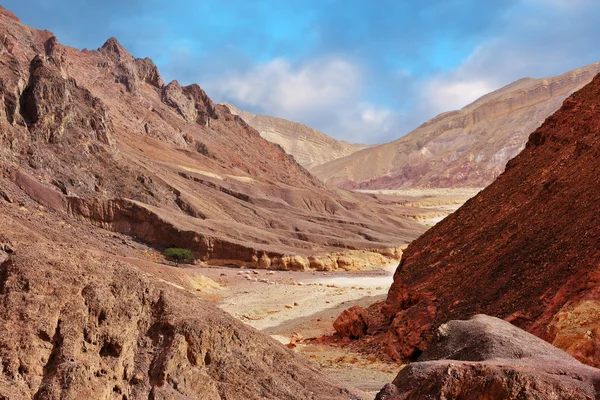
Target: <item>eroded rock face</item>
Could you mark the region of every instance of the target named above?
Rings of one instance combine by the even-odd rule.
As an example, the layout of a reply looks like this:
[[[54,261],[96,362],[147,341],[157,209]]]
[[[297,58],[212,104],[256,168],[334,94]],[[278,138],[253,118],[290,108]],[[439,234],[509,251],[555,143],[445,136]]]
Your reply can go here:
[[[377,400],[446,399],[453,398],[499,400],[528,398],[545,399],[596,399],[600,394],[597,389],[600,383],[600,370],[582,364],[564,352],[502,320],[484,315],[479,315],[467,321],[452,321],[440,326],[431,345],[418,361],[407,366],[402,370],[392,384],[388,384],[377,396]]]
[[[600,188],[597,184],[597,177],[600,173],[600,75],[591,83],[565,101],[564,106],[531,135],[525,150],[508,164],[507,169],[495,182],[446,219],[409,245],[395,274],[394,281],[382,310],[385,334],[379,336],[382,346],[397,351],[401,360],[412,350],[424,351],[428,348],[434,330],[448,318],[462,319],[478,313],[484,313],[505,319],[563,349],[581,361],[594,366],[600,366],[598,313],[600,301],[600,216]]]
[[[442,113],[396,141],[367,149],[316,167],[311,171],[324,181],[344,188],[371,189],[474,187],[485,187],[494,181],[504,170],[507,162],[523,150],[531,132],[540,126],[545,119],[559,109],[565,99],[591,81],[600,70],[600,62],[555,77],[543,79],[522,79],[483,97],[460,110]]]
[[[177,81],[173,81],[166,86],[163,90],[162,97],[164,102],[171,107],[175,108],[180,115],[188,122],[208,126],[209,120],[218,118],[215,109],[215,105],[201,88],[197,85],[193,85],[181,87]]]
[[[59,59],[55,57],[36,56],[31,62],[29,83],[22,94],[20,100],[21,106],[20,111],[23,118],[31,131],[41,136],[44,141],[55,144],[67,130],[73,131],[77,130],[106,145],[114,145],[114,140],[111,133],[112,125],[107,109],[101,100],[93,96],[88,90],[80,88],[74,79],[64,76]],[[60,46],[55,43],[50,46]],[[49,39],[54,43],[55,38]]]
[[[158,69],[151,59],[147,58],[141,59],[136,59],[120,44],[116,38],[111,38],[98,50],[102,53],[108,56],[116,64],[113,73],[116,82],[123,84],[129,92],[139,94],[142,83],[146,83],[160,89],[165,85],[159,73]]]

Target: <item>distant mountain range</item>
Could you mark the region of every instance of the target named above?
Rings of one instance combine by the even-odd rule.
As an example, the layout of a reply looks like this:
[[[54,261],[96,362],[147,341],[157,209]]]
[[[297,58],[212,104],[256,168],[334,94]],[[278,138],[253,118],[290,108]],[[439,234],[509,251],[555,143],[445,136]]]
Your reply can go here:
[[[426,122],[405,136],[393,142],[365,149],[316,167],[311,172],[324,181],[344,188],[355,189],[390,189],[420,187],[435,188],[462,187],[483,187],[489,185],[504,169],[507,162],[514,157],[524,148],[530,133],[542,124],[544,120],[558,109],[566,98],[589,82],[600,70],[600,62],[574,70],[559,76],[545,79],[522,79],[484,96],[460,110],[444,113]]]
[[[317,166],[333,160],[347,156],[355,152],[368,147],[367,145],[355,144],[337,140],[308,126],[280,118],[264,115],[258,115],[245,111],[240,110],[234,105],[227,103],[221,103],[230,109],[232,114],[237,115],[259,132],[262,137],[269,141],[280,145],[286,152],[294,157],[296,161],[310,171]]]

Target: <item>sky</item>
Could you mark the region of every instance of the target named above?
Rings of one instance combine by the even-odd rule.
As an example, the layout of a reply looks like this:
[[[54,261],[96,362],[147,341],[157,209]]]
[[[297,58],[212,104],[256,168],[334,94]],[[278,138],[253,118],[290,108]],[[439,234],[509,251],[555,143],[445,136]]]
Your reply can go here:
[[[177,80],[183,84],[197,83],[217,102],[227,101],[242,109],[304,123],[338,139],[356,143],[374,144],[395,140],[439,113],[461,108],[483,95],[521,78],[554,76],[599,61],[600,0],[211,0],[4,0],[1,5],[15,13],[27,25],[52,31],[62,44],[79,48],[97,49],[110,37],[116,37],[135,57],[151,57],[158,66],[165,81]]]

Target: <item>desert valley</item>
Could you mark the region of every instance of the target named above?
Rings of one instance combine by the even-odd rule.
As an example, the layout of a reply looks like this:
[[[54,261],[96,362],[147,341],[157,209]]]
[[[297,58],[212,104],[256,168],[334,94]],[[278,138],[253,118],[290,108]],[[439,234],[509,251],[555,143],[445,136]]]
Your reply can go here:
[[[600,127],[600,62],[543,79],[523,78],[484,95],[459,110],[444,112],[387,144],[360,144],[338,139],[302,123],[245,110],[243,105],[215,101],[197,84],[167,82],[151,58],[136,58],[117,38],[110,38],[94,50],[66,46],[51,32],[26,25],[14,13],[0,7],[0,399],[217,399],[381,399],[600,399]]]

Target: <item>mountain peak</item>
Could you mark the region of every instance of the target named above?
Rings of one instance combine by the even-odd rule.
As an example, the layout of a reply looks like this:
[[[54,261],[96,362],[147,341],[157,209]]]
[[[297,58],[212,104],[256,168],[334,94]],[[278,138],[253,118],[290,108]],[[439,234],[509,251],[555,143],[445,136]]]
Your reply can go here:
[[[130,58],[132,59],[133,57],[120,43],[115,37],[112,37],[107,40],[99,50],[109,54],[112,54],[116,56],[120,59],[125,59]]]

